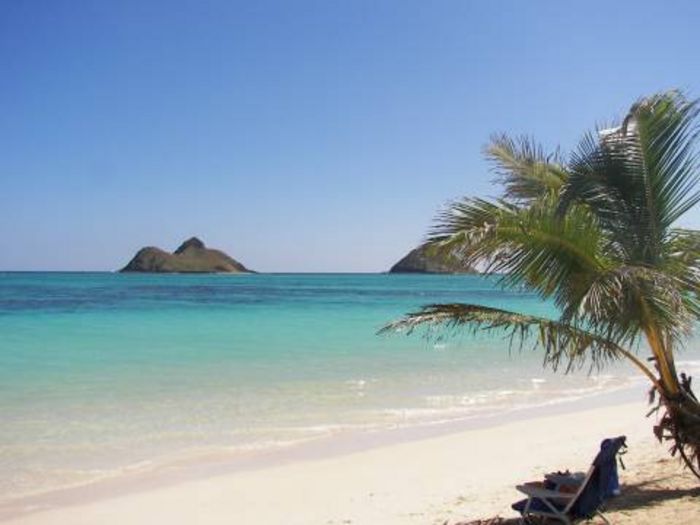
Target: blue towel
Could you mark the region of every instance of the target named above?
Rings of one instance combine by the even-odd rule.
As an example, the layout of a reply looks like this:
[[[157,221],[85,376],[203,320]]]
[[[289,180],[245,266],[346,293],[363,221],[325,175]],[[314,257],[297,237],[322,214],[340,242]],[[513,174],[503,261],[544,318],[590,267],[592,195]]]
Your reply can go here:
[[[625,436],[604,440],[601,444],[601,448],[593,463],[596,468],[592,477],[588,484],[572,509],[573,516],[589,518],[593,516],[604,500],[615,494],[619,489],[619,480],[617,470],[617,455],[619,451],[625,444]]]

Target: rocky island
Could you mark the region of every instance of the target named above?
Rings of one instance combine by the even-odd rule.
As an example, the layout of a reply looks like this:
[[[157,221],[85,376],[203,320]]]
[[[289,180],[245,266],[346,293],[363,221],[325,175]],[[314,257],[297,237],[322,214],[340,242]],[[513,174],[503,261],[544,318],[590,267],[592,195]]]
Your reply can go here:
[[[452,254],[429,249],[425,244],[412,250],[404,257],[391,267],[388,273],[479,273],[473,268],[465,265],[459,258]]]
[[[139,250],[131,260],[120,272],[186,273],[254,273],[239,262],[220,250],[207,248],[203,242],[195,236],[182,243],[172,254],[156,247],[145,247]]]

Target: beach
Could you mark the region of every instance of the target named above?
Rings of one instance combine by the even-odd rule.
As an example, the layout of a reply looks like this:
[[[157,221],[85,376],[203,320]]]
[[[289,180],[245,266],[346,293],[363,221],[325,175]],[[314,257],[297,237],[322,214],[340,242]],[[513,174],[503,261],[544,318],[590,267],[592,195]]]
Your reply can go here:
[[[627,485],[636,487],[637,498],[644,484],[661,480],[677,489],[677,498],[683,498],[682,486],[688,485],[686,496],[698,495],[679,466],[651,436],[651,421],[644,417],[645,405],[641,401],[610,406],[575,410],[566,414],[545,415],[432,437],[376,446],[356,452],[339,451],[329,457],[289,457],[279,464],[172,483],[164,476],[161,486],[124,487],[115,493],[88,490],[77,498],[68,494],[45,500],[41,503],[52,508],[27,512],[6,522],[20,525],[154,523],[189,524],[193,523],[380,524],[444,524],[495,516],[512,517],[511,503],[520,497],[513,486],[526,480],[540,479],[544,473],[559,469],[585,470],[597,451],[599,441],[606,436],[627,435],[629,450],[624,458],[627,469],[620,472],[624,495]],[[681,517],[672,523],[694,523],[700,516],[697,506],[677,507],[662,499],[652,503],[657,521],[644,519],[649,510],[638,504],[635,509],[614,510],[615,523],[665,523],[658,518],[676,513]]]

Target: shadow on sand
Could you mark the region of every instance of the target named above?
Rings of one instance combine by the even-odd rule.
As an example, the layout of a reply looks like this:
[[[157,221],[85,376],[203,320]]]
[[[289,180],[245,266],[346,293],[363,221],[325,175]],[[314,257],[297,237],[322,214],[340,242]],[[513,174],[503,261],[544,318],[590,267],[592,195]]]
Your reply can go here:
[[[674,477],[668,476],[633,484],[626,484],[622,486],[622,494],[607,503],[604,510],[605,513],[634,511],[648,509],[663,503],[688,497],[693,498],[700,497],[700,487],[686,488],[661,488],[657,485],[670,484],[674,482]],[[470,521],[463,521],[444,525],[516,525],[520,522],[518,518],[505,518],[496,517],[492,518]],[[598,523],[595,519],[588,523]],[[554,519],[548,523],[555,523]]]
[[[662,488],[655,485],[675,482],[673,476],[669,476],[638,483],[622,486],[622,495],[612,500],[606,505],[606,509],[611,512],[616,511],[631,511],[639,509],[646,509],[665,502],[680,499],[686,497],[696,497],[700,496],[700,487],[686,488]]]

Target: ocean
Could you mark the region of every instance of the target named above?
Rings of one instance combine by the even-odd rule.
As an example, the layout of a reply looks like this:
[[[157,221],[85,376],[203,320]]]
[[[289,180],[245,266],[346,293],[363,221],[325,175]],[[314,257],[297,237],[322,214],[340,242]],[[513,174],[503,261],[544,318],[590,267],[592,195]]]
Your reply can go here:
[[[593,396],[641,381],[634,369],[624,363],[589,373],[588,367],[568,375],[542,369],[542,353],[529,348],[511,351],[501,335],[460,336],[430,340],[419,335],[376,335],[382,325],[429,302],[471,302],[554,317],[555,308],[529,293],[500,290],[494,277],[455,275],[332,274],[175,275],[92,273],[0,273],[0,503],[154,468],[179,464],[212,454],[249,454],[337,436],[440,424]],[[695,342],[681,357],[694,366],[700,357]]]

